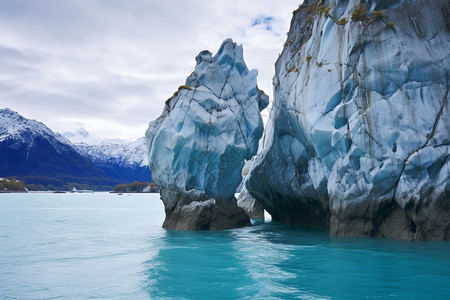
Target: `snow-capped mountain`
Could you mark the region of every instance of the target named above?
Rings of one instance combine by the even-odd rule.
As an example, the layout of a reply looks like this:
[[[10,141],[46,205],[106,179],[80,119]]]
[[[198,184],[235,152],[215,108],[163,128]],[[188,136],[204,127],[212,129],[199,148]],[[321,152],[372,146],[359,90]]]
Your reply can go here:
[[[44,137],[50,142],[57,152],[62,152],[61,146],[55,138],[55,134],[46,126],[42,123],[35,120],[26,119],[18,113],[7,108],[5,108],[0,110],[0,142],[13,139],[17,142],[31,144],[32,144],[36,136],[40,136]]]
[[[91,160],[96,165],[103,169],[109,175],[123,181],[151,181],[151,173],[148,167],[148,163],[147,150],[144,137],[132,142],[124,141],[120,139],[95,139],[83,127],[75,132],[67,132],[60,135],[60,140],[69,140],[75,149],[83,156]]]
[[[107,175],[103,170],[81,155],[68,143],[63,140],[50,129],[42,123],[34,120],[27,119],[8,108],[0,109],[0,177],[14,177],[23,181],[27,184],[37,184],[47,187],[59,188],[79,184],[98,189],[109,189],[120,182]]]

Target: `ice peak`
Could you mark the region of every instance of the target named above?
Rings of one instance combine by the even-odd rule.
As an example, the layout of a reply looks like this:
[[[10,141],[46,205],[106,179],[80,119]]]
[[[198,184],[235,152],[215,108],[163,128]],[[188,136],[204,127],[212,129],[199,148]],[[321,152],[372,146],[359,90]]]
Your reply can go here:
[[[258,105],[260,111],[268,106],[268,97],[262,93],[257,87],[257,70],[249,71],[243,59],[243,49],[241,45],[237,45],[232,39],[226,39],[221,45],[216,55],[213,58],[210,51],[206,50],[202,51],[197,55],[196,60],[197,64],[194,71],[186,80],[185,84],[179,88],[186,90],[198,89],[202,90],[205,88],[214,94],[214,96],[227,102],[229,98],[236,98],[240,104],[246,99],[254,96],[260,93],[265,96],[257,97]],[[212,101],[201,102],[209,107]],[[223,104],[217,103],[216,107],[221,107],[225,102],[220,102]]]
[[[237,45],[233,40],[229,38],[224,41],[221,45],[217,53],[214,57],[219,63],[223,69],[231,69],[234,65],[239,66],[238,69],[239,73],[248,72],[248,70],[245,64],[243,57],[243,49],[241,45]]]

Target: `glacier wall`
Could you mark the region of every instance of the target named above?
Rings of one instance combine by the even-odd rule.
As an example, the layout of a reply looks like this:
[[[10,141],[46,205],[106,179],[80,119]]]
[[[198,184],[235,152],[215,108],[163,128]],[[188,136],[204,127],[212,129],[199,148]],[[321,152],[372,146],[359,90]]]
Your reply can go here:
[[[273,107],[256,161],[246,181],[246,189],[261,203],[274,219],[285,223],[329,229],[333,235],[379,236],[403,239],[450,239],[450,117],[448,105],[449,89],[450,10],[448,1],[366,0],[331,0],[327,1],[306,1],[294,12],[289,33],[283,50],[275,65]]]
[[[249,219],[243,210],[237,207],[234,194],[242,179],[241,172],[245,159],[249,160],[257,151],[259,140],[263,133],[263,123],[259,112],[268,105],[268,96],[257,88],[257,70],[249,71],[244,61],[242,46],[236,45],[230,38],[223,42],[215,56],[206,50],[198,53],[195,70],[173,96],[166,101],[162,116],[150,123],[146,134],[148,150],[149,166],[152,171],[153,181],[161,187],[161,197],[165,205],[166,219],[163,226],[167,228],[180,229],[218,229],[249,225]]]

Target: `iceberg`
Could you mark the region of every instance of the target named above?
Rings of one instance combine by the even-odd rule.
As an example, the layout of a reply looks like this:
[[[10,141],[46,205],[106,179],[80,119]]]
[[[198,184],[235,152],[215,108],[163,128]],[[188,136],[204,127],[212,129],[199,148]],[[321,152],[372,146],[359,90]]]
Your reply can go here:
[[[417,240],[450,240],[450,120],[449,105],[450,27],[448,21],[450,9],[447,1],[324,0],[320,1],[305,1],[294,13],[284,49],[275,65],[273,106],[260,149],[246,182],[247,191],[262,204],[274,220],[286,223],[328,229],[333,236],[379,236],[398,239]]]
[[[268,96],[257,88],[257,70],[249,71],[243,59],[243,48],[230,39],[226,39],[214,56],[207,50],[200,52],[196,58],[196,66],[193,72],[166,103],[162,115],[150,123],[146,135],[146,142],[148,149],[149,166],[152,172],[153,181],[161,187],[161,198],[165,206],[166,217],[163,228],[186,230],[224,229],[250,225],[249,219],[245,211],[237,206],[234,194],[242,179],[241,172],[245,160],[250,160],[257,152],[259,140],[263,133],[263,123],[260,113],[268,104]]]

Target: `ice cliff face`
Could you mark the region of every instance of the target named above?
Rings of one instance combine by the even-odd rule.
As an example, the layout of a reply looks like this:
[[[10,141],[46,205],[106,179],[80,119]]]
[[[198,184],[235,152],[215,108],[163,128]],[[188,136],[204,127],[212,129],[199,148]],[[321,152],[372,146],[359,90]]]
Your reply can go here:
[[[258,157],[246,183],[247,190],[261,202],[274,219],[285,223],[325,228],[329,228],[331,234],[342,235],[381,236],[404,239],[450,239],[450,146],[449,81],[450,9],[448,1],[365,0],[307,1],[294,12],[290,30],[282,53],[276,63],[274,103]]]
[[[263,132],[263,123],[259,112],[268,105],[268,97],[258,89],[256,80],[257,70],[249,71],[244,61],[242,48],[229,39],[224,41],[214,58],[209,51],[202,51],[196,58],[196,66],[194,71],[186,80],[185,85],[179,87],[178,91],[167,101],[162,115],[150,124],[146,133],[150,168],[153,176],[153,181],[161,187],[161,197],[166,207],[166,220],[163,226],[167,228],[182,229],[217,229],[247,225],[249,221],[242,209],[238,209],[234,194],[241,180],[241,170],[244,164],[244,159],[249,159],[256,153],[259,140]]]

